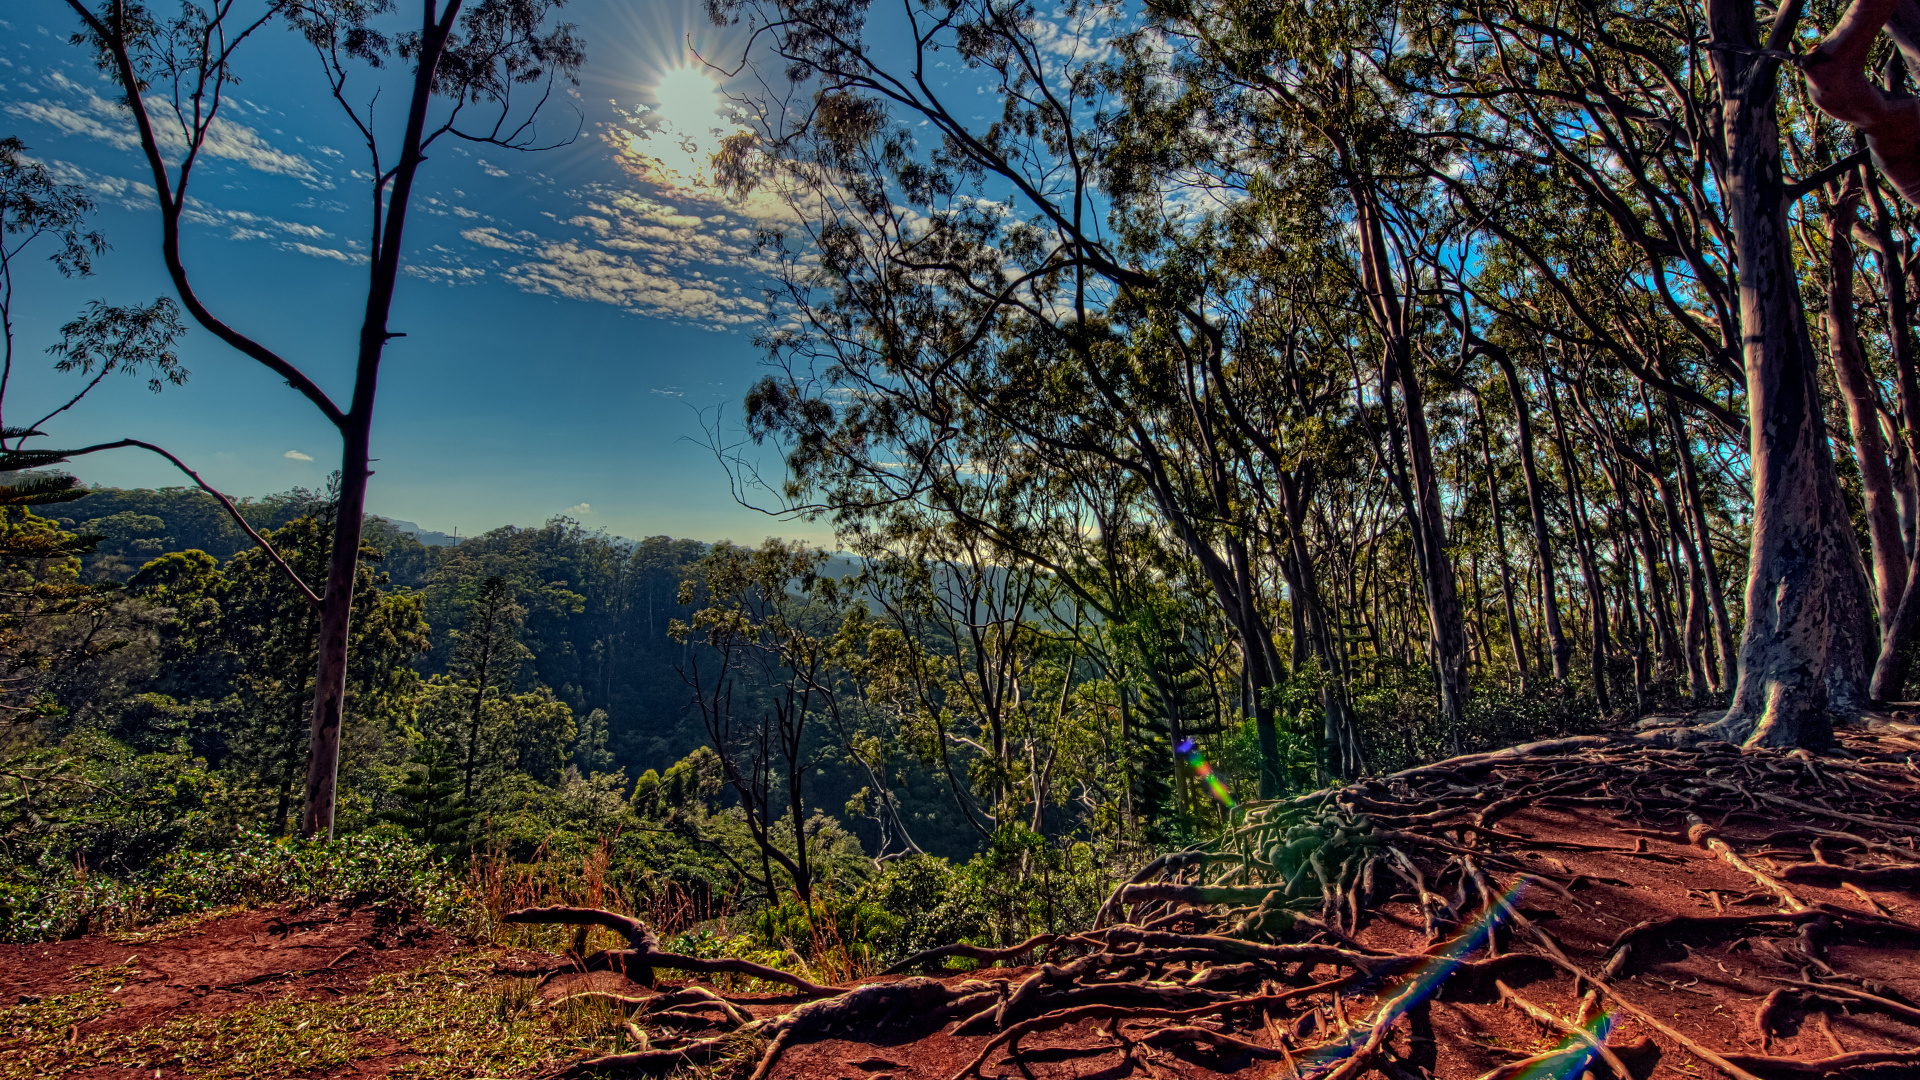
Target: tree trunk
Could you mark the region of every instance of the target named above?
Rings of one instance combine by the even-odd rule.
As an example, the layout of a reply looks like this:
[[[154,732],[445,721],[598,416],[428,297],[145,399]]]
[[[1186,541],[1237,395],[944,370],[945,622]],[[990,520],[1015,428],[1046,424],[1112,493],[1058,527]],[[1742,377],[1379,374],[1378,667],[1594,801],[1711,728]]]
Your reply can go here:
[[[1729,711],[1717,730],[1723,737],[1752,746],[1811,746],[1832,743],[1832,714],[1857,711],[1864,693],[1866,615],[1870,601],[1849,516],[1838,484],[1819,398],[1817,372],[1791,257],[1777,123],[1777,60],[1757,54],[1760,44],[1751,0],[1709,0],[1712,58],[1721,97],[1722,178],[1735,244],[1749,416],[1753,511],[1745,614],[1738,679]],[[1771,35],[1784,40],[1792,31],[1790,18]]]
[[[1544,493],[1538,475],[1527,396],[1514,363],[1504,349],[1495,349],[1490,352],[1501,368],[1514,406],[1520,458],[1526,486],[1541,582],[1540,604],[1555,681],[1564,683],[1570,672],[1571,647],[1564,636],[1554,578],[1550,534],[1548,530]]]
[[[1554,434],[1565,477],[1567,510],[1573,533],[1576,553],[1589,598],[1590,646],[1590,669],[1596,701],[1602,715],[1611,714],[1612,705],[1607,683],[1607,660],[1611,651],[1606,600],[1596,564],[1597,556],[1590,539],[1590,530],[1583,498],[1556,393],[1549,375],[1543,382],[1551,416],[1554,424]]]
[[[1920,495],[1915,489],[1913,470],[1920,461],[1920,375],[1917,371],[1905,261],[1908,252],[1894,241],[1889,212],[1870,173],[1866,193],[1875,211],[1872,230],[1855,229],[1873,247],[1888,307],[1890,353],[1894,366],[1903,470],[1895,493],[1902,543],[1908,557],[1906,584],[1892,620],[1883,619],[1880,652],[1872,674],[1870,694],[1873,699],[1888,700],[1904,698],[1909,655],[1920,626],[1920,570],[1920,548],[1916,547],[1913,517]],[[1904,73],[1896,64],[1893,72]]]
[[[1424,555],[1421,583],[1429,620],[1429,640],[1436,671],[1442,718],[1456,753],[1463,749],[1467,691],[1465,633],[1452,562],[1447,551],[1442,502],[1424,408],[1423,393],[1410,346],[1404,304],[1393,281],[1385,236],[1372,190],[1356,176],[1354,196],[1360,219],[1362,278],[1370,310],[1384,346],[1382,389],[1398,383],[1404,405],[1408,468],[1413,518],[1409,523],[1418,536]]]
[[[1859,192],[1851,181],[1844,196],[1826,210],[1828,242],[1827,321],[1829,354],[1838,386],[1846,406],[1855,458],[1860,472],[1871,551],[1875,606],[1882,636],[1890,635],[1910,567],[1901,532],[1887,445],[1880,423],[1873,381],[1859,338],[1854,309],[1855,257],[1851,234]]]
[[[1482,454],[1489,494],[1489,511],[1493,528],[1508,634],[1519,679],[1520,690],[1524,694],[1527,688],[1528,668],[1523,641],[1515,604],[1513,578],[1507,555],[1498,480],[1491,454],[1490,439],[1483,406],[1477,393],[1474,398],[1476,417],[1479,423]]]
[[[1710,657],[1709,674],[1716,690],[1724,694],[1729,689],[1737,671],[1737,661],[1730,620],[1699,484],[1697,468],[1677,402],[1672,395],[1665,395],[1665,408],[1680,467],[1681,491],[1692,528],[1696,535],[1693,547],[1697,548],[1699,570],[1704,579],[1703,588],[1713,617],[1715,649]]]
[[[406,126],[382,222],[376,193],[377,250],[371,253],[367,300],[359,336],[352,404],[337,425],[342,437],[341,490],[328,577],[322,605],[303,834],[333,836],[340,729],[344,713],[350,622],[370,467],[370,433],[380,365],[386,344],[394,335],[388,325],[401,263],[403,238],[412,187],[423,160],[422,145],[437,69],[461,5],[455,0],[441,9],[437,23],[430,5],[418,39],[412,92]]]
[[[1357,728],[1347,702],[1347,677],[1342,655],[1336,646],[1333,627],[1305,537],[1306,497],[1301,480],[1287,471],[1278,471],[1276,485],[1288,523],[1289,552],[1279,560],[1307,638],[1324,669],[1325,684],[1322,691],[1323,726],[1329,769],[1342,779],[1351,779],[1363,773],[1367,767]]]
[[[357,434],[344,436],[347,445],[342,458],[340,495],[319,628],[303,836],[332,838],[335,804],[340,735],[344,712],[353,596],[356,580],[368,476],[367,432],[362,428]]]

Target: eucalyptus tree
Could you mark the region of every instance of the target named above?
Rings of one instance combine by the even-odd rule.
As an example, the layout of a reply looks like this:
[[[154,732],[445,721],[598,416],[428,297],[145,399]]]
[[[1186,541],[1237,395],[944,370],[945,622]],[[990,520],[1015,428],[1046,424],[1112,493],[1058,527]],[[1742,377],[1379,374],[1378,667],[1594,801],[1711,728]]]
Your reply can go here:
[[[1779,64],[1800,26],[1798,5],[1784,7],[1766,28],[1747,0],[1557,8],[1505,0],[1469,10],[1437,5],[1420,9],[1421,62],[1401,67],[1403,85],[1457,105],[1453,122],[1430,137],[1459,147],[1470,167],[1434,170],[1538,281],[1559,295],[1572,322],[1539,330],[1599,348],[1639,380],[1740,433],[1748,443],[1753,509],[1738,679],[1721,734],[1772,746],[1825,740],[1830,709],[1843,713],[1864,704],[1868,598],[1854,535],[1833,463],[1794,258],[1787,208],[1825,177],[1788,182],[1783,164]],[[1638,266],[1616,278],[1650,297],[1693,343],[1695,357],[1672,356],[1644,326],[1606,321],[1588,298],[1609,293],[1579,284],[1590,263],[1568,259],[1556,234],[1583,228],[1582,218],[1540,214],[1543,191],[1599,209],[1618,248],[1635,254]],[[1475,167],[1505,182],[1473,184]]]
[[[1466,630],[1446,525],[1445,500],[1429,418],[1426,353],[1441,313],[1424,299],[1436,288],[1427,264],[1457,229],[1454,212],[1410,158],[1407,130],[1420,128],[1426,104],[1372,78],[1361,55],[1394,35],[1395,11],[1385,4],[1314,5],[1170,2],[1147,5],[1150,25],[1133,55],[1136,65],[1167,55],[1160,78],[1136,78],[1129,113],[1169,112],[1168,126],[1192,125],[1211,137],[1178,142],[1180,157],[1136,155],[1161,167],[1163,184],[1196,176],[1276,206],[1322,240],[1313,253],[1338,267],[1339,294],[1364,311],[1382,424],[1371,436],[1386,474],[1398,491],[1416,565],[1442,716],[1456,748],[1464,737],[1468,687]],[[1160,88],[1170,81],[1182,89],[1172,94]]]
[[[771,903],[781,894],[776,864],[812,917],[816,869],[809,834],[808,778],[820,768],[821,727],[848,690],[842,652],[833,637],[852,612],[853,592],[822,572],[826,553],[775,539],[754,550],[718,543],[681,586],[680,604],[694,609],[687,620],[672,619],[668,633],[678,642],[691,645],[681,672],[761,859],[761,886]]]
[[[856,510],[927,480],[917,461],[971,424],[993,440],[1014,442],[1052,472],[1122,470],[1137,479],[1154,513],[1195,559],[1237,637],[1253,684],[1265,791],[1277,788],[1277,743],[1268,693],[1285,676],[1245,519],[1234,510],[1243,482],[1207,408],[1194,407],[1210,374],[1225,339],[1203,307],[1207,281],[1167,272],[1107,235],[1097,145],[1103,85],[1097,65],[1070,50],[1064,58],[1044,44],[1039,14],[1029,6],[972,2],[909,7],[899,43],[868,32],[866,3],[743,2],[718,5],[722,16],[749,17],[813,100],[760,102],[758,137],[735,139],[719,159],[734,182],[777,184],[796,210],[805,250],[789,248],[789,286],[798,328],[778,327],[767,338],[786,373],[759,386],[748,403],[756,437],[778,436],[794,448],[795,495],[816,490],[824,471],[878,482],[877,494],[845,497],[837,504]],[[976,89],[992,91],[1004,104],[998,117],[970,124]],[[828,468],[835,455],[905,463],[883,479],[872,465]],[[952,81],[930,78],[931,65],[949,51],[965,63]],[[1089,5],[1066,13],[1081,28],[1119,9]]]
[[[67,2],[83,26],[74,43],[92,51],[117,88],[151,177],[162,259],[181,304],[200,327],[274,374],[313,405],[341,436],[340,495],[325,578],[317,590],[278,557],[276,561],[318,614],[303,833],[331,833],[350,648],[350,637],[380,364],[392,340],[403,335],[389,324],[405,252],[406,230],[414,185],[428,150],[445,139],[529,150],[543,146],[535,121],[554,87],[572,78],[584,59],[572,25],[553,22],[562,0],[426,0],[412,24],[384,0],[261,0],[247,4],[190,0],[168,16],[132,0],[105,0],[96,11],[80,0]],[[246,43],[275,26],[300,34],[314,49],[322,77],[319,91],[337,103],[365,144],[368,170],[367,285],[359,311],[351,396],[344,405],[270,342],[241,330],[197,289],[182,250],[198,166],[222,131]],[[375,112],[383,70],[395,59],[408,68],[398,130]]]

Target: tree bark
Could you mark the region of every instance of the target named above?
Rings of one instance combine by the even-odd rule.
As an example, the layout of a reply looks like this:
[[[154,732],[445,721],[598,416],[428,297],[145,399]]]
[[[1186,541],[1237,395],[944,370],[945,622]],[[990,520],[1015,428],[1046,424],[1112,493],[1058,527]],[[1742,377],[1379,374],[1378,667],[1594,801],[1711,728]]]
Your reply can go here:
[[[1464,747],[1465,705],[1467,694],[1465,630],[1452,563],[1447,551],[1442,501],[1435,469],[1421,386],[1408,339],[1405,304],[1393,282],[1385,232],[1373,191],[1363,179],[1351,175],[1358,212],[1363,285],[1375,326],[1383,341],[1382,389],[1398,383],[1404,405],[1408,468],[1413,518],[1408,524],[1417,532],[1423,554],[1422,588],[1429,619],[1430,646],[1436,668],[1441,714],[1456,752]]]
[[[1690,548],[1697,551],[1699,570],[1704,579],[1703,588],[1712,613],[1715,649],[1710,657],[1709,675],[1717,692],[1727,693],[1738,670],[1730,617],[1713,546],[1692,448],[1675,397],[1664,394],[1665,409],[1678,460],[1684,508],[1695,536]]]
[[[1920,458],[1920,371],[1917,372],[1906,268],[1907,253],[1903,245],[1896,246],[1891,226],[1891,217],[1873,176],[1867,175],[1866,194],[1873,207],[1873,227],[1867,230],[1855,223],[1855,234],[1875,250],[1875,261],[1888,303],[1890,351],[1895,373],[1902,470],[1895,493],[1902,543],[1908,558],[1906,585],[1891,622],[1883,620],[1880,652],[1872,673],[1870,696],[1878,700],[1903,699],[1911,644],[1920,632],[1920,586],[1916,581],[1920,551],[1916,547],[1913,517],[1920,495],[1915,489],[1913,471]]]
[[[1590,669],[1596,701],[1602,715],[1611,714],[1612,704],[1608,688],[1607,663],[1611,647],[1608,629],[1607,603],[1596,565],[1597,555],[1592,546],[1584,502],[1556,393],[1549,375],[1543,382],[1551,416],[1553,420],[1555,441],[1561,459],[1565,481],[1567,510],[1583,580],[1589,596],[1590,648]]]
[[[1528,683],[1528,665],[1515,603],[1513,578],[1507,554],[1498,481],[1491,454],[1490,439],[1483,405],[1477,393],[1474,398],[1476,418],[1479,422],[1481,447],[1489,494],[1489,508],[1494,534],[1508,633],[1519,678],[1520,691],[1524,694]]]
[[[1861,343],[1854,311],[1855,257],[1851,234],[1860,190],[1851,177],[1839,200],[1827,208],[1827,323],[1829,355],[1847,412],[1855,458],[1860,473],[1871,551],[1875,606],[1882,636],[1891,634],[1899,602],[1905,590],[1909,567],[1901,532],[1887,445],[1880,423],[1876,394]]]
[[[340,734],[345,706],[350,621],[370,469],[370,435],[380,364],[386,343],[394,336],[388,327],[400,265],[410,193],[423,158],[422,143],[438,65],[461,4],[450,0],[435,22],[432,4],[427,6],[418,46],[412,95],[401,150],[378,235],[379,247],[371,259],[369,289],[359,339],[354,389],[350,408],[338,424],[343,443],[340,473],[340,497],[326,589],[323,594],[303,832],[306,837],[333,836]]]
[[[1562,625],[1554,578],[1550,534],[1548,530],[1544,493],[1538,475],[1527,396],[1514,363],[1506,350],[1497,347],[1488,350],[1501,368],[1514,406],[1521,464],[1525,480],[1541,582],[1540,603],[1555,681],[1564,682],[1570,673],[1571,647],[1566,639]]]
[[[1838,483],[1819,397],[1816,368],[1791,257],[1777,118],[1777,60],[1762,54],[1751,0],[1708,0],[1713,63],[1721,99],[1720,168],[1734,237],[1749,418],[1753,513],[1739,674],[1730,709],[1716,730],[1722,737],[1751,746],[1811,746],[1832,743],[1832,714],[1858,711],[1865,688],[1865,615],[1870,602],[1851,523]],[[1766,46],[1783,50],[1795,19],[1778,19]]]

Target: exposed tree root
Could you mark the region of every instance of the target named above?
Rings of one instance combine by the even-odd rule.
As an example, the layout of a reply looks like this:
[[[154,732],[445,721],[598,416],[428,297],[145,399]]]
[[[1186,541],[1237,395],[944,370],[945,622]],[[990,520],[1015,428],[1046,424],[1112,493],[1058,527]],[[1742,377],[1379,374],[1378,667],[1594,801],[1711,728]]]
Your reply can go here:
[[[1571,1037],[1590,1049],[1613,1070],[1619,1080],[1635,1080],[1630,1070],[1603,1042],[1579,1025],[1568,1022],[1517,994],[1503,982],[1495,982],[1502,999],[1520,1008],[1530,1018],[1561,1035]]]
[[[1590,1068],[1597,1080],[1634,1078],[1597,1019],[1604,1010],[1732,1080],[1781,1080],[1920,1066],[1920,1051],[1873,1048],[1811,1061],[1769,1056],[1776,1032],[1809,1009],[1874,1013],[1920,1028],[1920,1008],[1845,964],[1846,946],[1890,940],[1910,949],[1920,932],[1863,890],[1920,887],[1920,778],[1901,761],[1867,753],[1837,764],[1703,740],[1689,748],[1591,735],[1466,757],[1244,810],[1207,849],[1163,854],[1113,890],[1087,932],[1044,934],[1000,949],[961,943],[920,953],[889,968],[888,976],[961,957],[985,965],[1051,960],[996,979],[905,978],[838,989],[742,960],[704,960],[665,953],[639,920],[590,909],[536,909],[508,914],[508,921],[607,926],[630,944],[575,961],[576,969],[625,971],[644,983],[655,970],[751,975],[819,999],[755,1020],[735,1003],[695,987],[647,997],[604,996],[633,1011],[634,1022],[731,1026],[730,1033],[576,1065],[638,1074],[721,1060],[755,1039],[768,1040],[752,1079],[767,1080],[790,1047],[827,1038],[863,1039],[957,1021],[951,1036],[987,1038],[955,1080],[971,1080],[999,1055],[1020,1059],[1022,1038],[1102,1022],[1136,1068],[1157,1076],[1140,1047],[1210,1047],[1224,1054],[1283,1061],[1274,1079],[1353,1080],[1370,1071],[1405,1080],[1434,1071],[1394,1056],[1391,1036],[1434,994],[1462,1004],[1506,1002],[1562,1044],[1484,1074],[1502,1080],[1536,1069]],[[1760,889],[1743,897],[1723,883],[1700,893],[1716,913],[1648,918],[1605,938],[1557,936],[1543,901],[1598,928],[1613,923],[1605,890],[1627,884],[1592,866],[1595,856],[1733,871]],[[1778,986],[1737,1022],[1763,1054],[1724,1052],[1673,1025],[1667,1004],[1641,1000],[1641,986],[1704,994],[1657,973],[1677,952],[1739,978],[1769,978]],[[1527,835],[1530,810],[1546,806],[1620,815],[1634,848]],[[1386,950],[1368,929],[1388,896],[1410,906],[1383,916],[1426,941]],[[1546,1005],[1522,979],[1571,978],[1570,1003]],[[1758,844],[1728,824],[1749,818],[1777,826]],[[1816,890],[1849,886],[1872,910],[1823,898]],[[1846,823],[1845,832],[1793,819]],[[1727,953],[1706,953],[1704,942],[1726,942]],[[1739,911],[1756,900],[1780,910]]]
[[[1811,1060],[1740,1054],[1728,1054],[1727,1060],[1763,1078],[1789,1080],[1796,1078],[1840,1078],[1854,1071],[1885,1066],[1920,1066],[1920,1049],[1906,1051],[1860,1051]]]
[[[1017,945],[999,949],[985,948],[967,943],[959,943],[926,950],[900,961],[882,972],[883,975],[892,975],[907,971],[919,970],[951,957],[960,957],[990,964],[1018,959],[1036,950],[1050,947],[1060,942],[1074,940],[1073,935],[1041,934]]]

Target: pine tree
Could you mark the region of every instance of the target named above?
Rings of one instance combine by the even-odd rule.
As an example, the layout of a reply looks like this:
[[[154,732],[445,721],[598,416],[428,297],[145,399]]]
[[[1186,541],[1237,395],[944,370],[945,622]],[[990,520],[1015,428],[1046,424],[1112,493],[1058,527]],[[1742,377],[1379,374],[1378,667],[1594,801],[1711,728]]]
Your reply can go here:
[[[501,576],[493,575],[481,582],[470,604],[464,626],[454,632],[453,674],[469,687],[464,736],[463,798],[472,802],[476,777],[483,767],[483,728],[488,702],[510,696],[521,664],[532,655],[517,639],[527,612],[517,601],[514,588]]]
[[[383,820],[399,825],[420,842],[444,849],[463,844],[474,811],[460,793],[460,778],[454,757],[444,742],[436,739],[422,741],[407,763],[416,769],[396,791],[403,805],[380,815]]]

